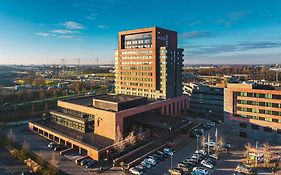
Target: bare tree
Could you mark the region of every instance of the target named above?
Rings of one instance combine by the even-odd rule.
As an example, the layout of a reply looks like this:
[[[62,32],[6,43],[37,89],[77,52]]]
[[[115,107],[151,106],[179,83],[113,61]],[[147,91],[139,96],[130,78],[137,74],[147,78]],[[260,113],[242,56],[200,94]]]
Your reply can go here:
[[[134,145],[136,143],[137,139],[133,130],[132,132],[130,132],[128,136],[126,138],[127,143],[131,145]]]
[[[125,141],[123,140],[123,136],[121,132],[119,125],[117,128],[116,138],[115,142],[114,147],[117,151],[122,151],[125,147]]]
[[[7,134],[7,139],[9,143],[10,144],[11,144],[15,143],[16,139],[16,137],[12,129],[11,128]]]
[[[30,150],[30,146],[26,139],[25,139],[22,145],[22,151],[27,152]]]
[[[263,146],[264,161],[264,165],[265,167],[269,167],[271,161],[273,157],[273,153],[271,147],[268,143],[264,143]]]
[[[53,152],[52,157],[50,163],[56,167],[57,167],[59,163],[59,159],[58,161],[56,154],[54,153]]]
[[[204,151],[205,149],[206,144],[205,146],[206,140],[207,140],[205,135],[204,134],[201,138],[201,140],[200,144],[203,149]]]
[[[252,145],[250,143],[246,143],[248,144],[244,145],[245,150],[246,148],[245,152],[245,156],[244,154],[245,159],[245,163],[249,164],[250,157],[250,153],[252,149]]]

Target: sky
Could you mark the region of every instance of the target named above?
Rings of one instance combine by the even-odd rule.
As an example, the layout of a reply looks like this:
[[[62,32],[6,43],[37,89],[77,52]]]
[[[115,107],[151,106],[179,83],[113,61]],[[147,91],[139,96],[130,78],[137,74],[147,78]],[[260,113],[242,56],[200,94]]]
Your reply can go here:
[[[275,0],[23,0],[0,0],[0,64],[59,64],[63,58],[66,64],[73,64],[78,63],[77,59],[80,59],[80,64],[96,64],[96,57],[100,63],[113,63],[114,51],[117,47],[117,32],[125,30],[155,26],[161,27],[177,31],[179,48],[184,48],[184,64],[272,64],[281,63],[281,0]]]

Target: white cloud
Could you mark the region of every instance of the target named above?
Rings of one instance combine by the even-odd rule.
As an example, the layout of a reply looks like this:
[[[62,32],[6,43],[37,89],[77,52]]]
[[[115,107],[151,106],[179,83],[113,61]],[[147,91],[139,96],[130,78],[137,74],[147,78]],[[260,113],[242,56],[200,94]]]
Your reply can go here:
[[[49,32],[60,34],[67,34],[80,33],[79,31],[68,30],[58,29],[56,30],[52,30]]]
[[[35,34],[43,37],[51,36],[49,35],[51,34],[43,32],[39,32]]]
[[[101,29],[105,29],[110,28],[108,26],[104,25],[98,25],[97,27]]]
[[[93,14],[86,15],[85,18],[89,20],[95,20],[97,15],[98,14],[91,13]]]
[[[60,38],[70,39],[79,38],[78,36],[64,35],[58,36]]]
[[[85,29],[85,26],[82,24],[72,21],[67,21],[63,23],[62,24],[62,25],[69,29],[79,29],[77,30],[81,29]]]

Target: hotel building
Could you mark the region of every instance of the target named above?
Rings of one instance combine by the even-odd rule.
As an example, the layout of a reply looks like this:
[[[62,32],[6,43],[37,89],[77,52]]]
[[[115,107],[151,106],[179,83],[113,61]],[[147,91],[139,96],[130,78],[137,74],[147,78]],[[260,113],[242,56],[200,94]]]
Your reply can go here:
[[[188,95],[182,95],[182,84],[181,80],[182,64],[182,49],[177,49],[177,36],[176,32],[171,31],[154,27],[119,33],[118,56],[116,62],[116,90],[117,94],[111,95],[86,96],[61,100],[57,103],[58,108],[50,112],[50,117],[45,120],[33,122],[29,122],[29,129],[34,132],[48,139],[68,146],[79,151],[79,153],[85,153],[90,157],[96,160],[100,160],[105,157],[113,149],[113,145],[118,136],[119,128],[121,133],[125,138],[133,129],[136,125],[146,129],[149,136],[155,132],[149,132],[155,127],[163,133],[177,129],[186,124],[187,121],[173,116],[179,116],[186,112],[188,108]],[[171,121],[168,125],[167,119]]]
[[[147,28],[125,31],[119,32],[118,37],[118,48],[115,52],[115,68],[116,72],[115,83],[115,90],[116,94],[124,94],[142,96],[154,99],[164,99],[176,97],[182,95],[182,77],[183,55],[183,49],[179,49],[177,43],[177,32],[157,27],[150,27],[152,28]]]
[[[224,91],[224,109],[225,123],[232,127],[228,128],[230,132],[235,133],[243,137],[251,137],[258,138],[266,140],[276,141],[281,139],[281,87],[276,87],[263,85],[249,84],[228,84]]]

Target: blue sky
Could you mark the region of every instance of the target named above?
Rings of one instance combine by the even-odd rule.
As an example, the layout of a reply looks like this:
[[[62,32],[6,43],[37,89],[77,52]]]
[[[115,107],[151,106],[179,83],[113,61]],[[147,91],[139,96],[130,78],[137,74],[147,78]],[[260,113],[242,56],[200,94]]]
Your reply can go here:
[[[76,58],[80,58],[82,64],[95,64],[95,58],[99,57],[99,63],[112,63],[114,50],[117,46],[117,31],[153,26],[157,26],[178,31],[179,46],[185,49],[185,63],[190,64],[202,63],[207,64],[265,64],[281,63],[281,0],[141,0],[26,0],[0,0],[0,64],[58,64],[62,58],[68,63],[75,63]]]

